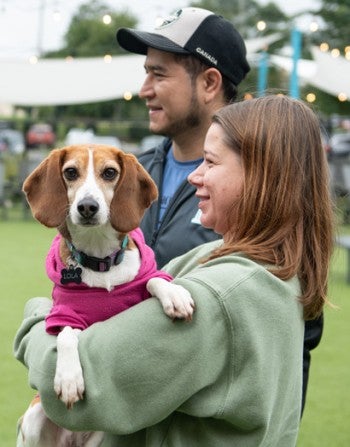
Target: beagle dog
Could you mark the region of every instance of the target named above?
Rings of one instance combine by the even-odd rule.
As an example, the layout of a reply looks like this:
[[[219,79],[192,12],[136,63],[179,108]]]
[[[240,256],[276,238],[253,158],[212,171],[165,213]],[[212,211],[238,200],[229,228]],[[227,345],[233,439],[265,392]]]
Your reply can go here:
[[[157,197],[157,189],[152,179],[135,157],[111,146],[86,144],[55,149],[28,177],[23,184],[23,189],[34,217],[43,225],[58,230],[46,259],[47,274],[53,282],[53,306],[46,320],[47,333],[57,334],[57,359],[54,389],[57,395],[69,409],[84,396],[84,380],[78,352],[78,333],[96,321],[104,320],[151,296],[158,298],[166,314],[171,318],[191,320],[194,307],[194,303],[188,291],[170,282],[172,278],[164,272],[157,270],[153,251],[146,245],[142,234],[138,227],[145,211]],[[40,446],[44,447],[72,445],[99,446],[103,438],[103,432],[73,433],[56,426],[45,416],[40,400],[36,398],[23,416],[20,426],[24,446]]]

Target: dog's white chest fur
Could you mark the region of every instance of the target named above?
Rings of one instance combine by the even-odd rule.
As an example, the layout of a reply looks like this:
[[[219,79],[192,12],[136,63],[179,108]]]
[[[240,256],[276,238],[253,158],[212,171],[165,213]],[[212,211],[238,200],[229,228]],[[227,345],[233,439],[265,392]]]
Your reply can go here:
[[[141,265],[141,261],[138,249],[132,249],[125,252],[123,262],[118,265],[111,267],[109,271],[103,272],[97,272],[90,269],[82,267],[82,281],[90,287],[96,287],[103,288],[110,291],[116,286],[130,282],[137,276]],[[73,259],[71,263],[74,263]]]

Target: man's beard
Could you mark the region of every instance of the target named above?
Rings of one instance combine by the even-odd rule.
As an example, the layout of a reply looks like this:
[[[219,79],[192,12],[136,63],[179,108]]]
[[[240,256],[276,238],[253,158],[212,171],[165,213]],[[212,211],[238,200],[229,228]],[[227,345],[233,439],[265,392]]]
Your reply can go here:
[[[152,133],[154,133],[166,136],[170,138],[174,138],[178,135],[192,129],[198,127],[201,121],[200,117],[198,101],[197,100],[197,96],[193,93],[191,101],[190,107],[186,115],[178,120],[172,122],[158,131]]]

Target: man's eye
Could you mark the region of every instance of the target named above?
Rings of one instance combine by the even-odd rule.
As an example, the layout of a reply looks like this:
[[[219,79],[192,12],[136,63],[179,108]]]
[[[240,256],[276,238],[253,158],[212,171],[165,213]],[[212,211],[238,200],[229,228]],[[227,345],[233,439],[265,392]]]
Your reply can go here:
[[[102,173],[102,178],[105,180],[114,180],[117,176],[118,173],[116,169],[112,168],[106,168]]]
[[[69,168],[65,169],[63,173],[65,177],[68,181],[72,181],[77,180],[79,176],[78,171],[76,168],[70,167],[72,168]]]

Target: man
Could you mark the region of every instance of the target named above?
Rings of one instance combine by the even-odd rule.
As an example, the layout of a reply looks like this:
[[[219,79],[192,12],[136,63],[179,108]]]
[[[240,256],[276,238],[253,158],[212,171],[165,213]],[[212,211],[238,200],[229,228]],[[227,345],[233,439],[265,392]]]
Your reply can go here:
[[[237,87],[249,71],[244,40],[229,21],[207,10],[190,7],[178,11],[164,22],[151,33],[126,28],[118,29],[117,40],[121,47],[128,51],[146,56],[145,64],[146,78],[138,95],[144,99],[149,110],[150,129],[153,133],[167,136],[161,145],[140,156],[139,160],[155,180],[159,190],[159,200],[153,204],[146,214],[141,225],[146,241],[155,251],[158,266],[162,267],[171,259],[184,253],[197,245],[219,238],[214,232],[200,226],[195,190],[187,181],[187,175],[201,163],[204,138],[211,121],[212,114],[219,108],[236,99]],[[303,382],[303,394],[302,409],[304,406],[310,363],[310,350],[317,346],[322,335],[323,321],[321,317],[306,324],[304,351]]]
[[[187,181],[187,175],[201,163],[204,138],[214,112],[229,102],[234,100],[237,94],[237,86],[250,69],[246,59],[246,51],[243,39],[230,22],[206,10],[195,8],[183,8],[168,19],[152,33],[147,33],[129,29],[120,29],[117,34],[118,43],[126,50],[146,55],[145,66],[146,78],[139,95],[144,99],[149,110],[150,130],[154,133],[167,136],[162,145],[142,155],[139,160],[150,173],[158,186],[160,197],[145,216],[141,226],[147,242],[155,251],[158,264],[161,267],[171,259],[202,243],[219,238],[215,233],[202,227],[199,222],[197,205],[198,201],[194,194],[195,190]]]

